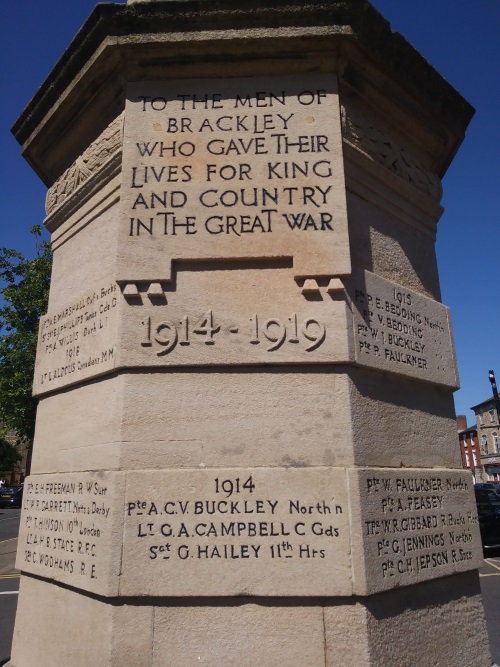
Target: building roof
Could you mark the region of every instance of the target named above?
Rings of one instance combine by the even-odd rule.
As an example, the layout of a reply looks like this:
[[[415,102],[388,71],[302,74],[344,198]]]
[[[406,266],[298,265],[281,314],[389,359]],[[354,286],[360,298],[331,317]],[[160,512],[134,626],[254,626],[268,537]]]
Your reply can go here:
[[[477,436],[477,427],[476,425],[472,425],[466,428],[467,429],[459,430],[458,433],[459,435],[464,434],[471,432],[475,432]]]
[[[489,403],[492,403],[494,406],[495,401],[495,397],[493,396],[476,405],[471,407],[470,409],[475,410],[475,409],[483,406]]]

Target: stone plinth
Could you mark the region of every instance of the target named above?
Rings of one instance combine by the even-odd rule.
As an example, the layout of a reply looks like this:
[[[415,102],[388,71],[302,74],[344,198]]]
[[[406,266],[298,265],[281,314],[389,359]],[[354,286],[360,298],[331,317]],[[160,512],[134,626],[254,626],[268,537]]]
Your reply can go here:
[[[23,572],[11,667],[173,665],[416,666],[465,664],[484,667],[488,660],[477,574],[482,555],[470,475],[462,471],[456,446],[452,393],[458,382],[449,312],[440,300],[434,245],[443,176],[464,135],[473,110],[367,3],[237,3],[205,2],[135,2],[99,5],[13,129],[27,158],[48,186],[46,225],[52,235],[54,266],[48,313],[41,321],[33,391],[40,397],[32,473],[26,484],[17,565]]]

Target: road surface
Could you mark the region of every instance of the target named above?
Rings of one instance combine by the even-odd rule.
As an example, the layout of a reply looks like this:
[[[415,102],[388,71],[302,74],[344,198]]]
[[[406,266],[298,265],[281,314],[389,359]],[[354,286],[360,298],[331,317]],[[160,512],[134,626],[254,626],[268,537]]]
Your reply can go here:
[[[7,508],[9,509],[0,509],[0,634],[0,667],[9,659],[17,603],[19,583],[19,573],[14,567],[15,555],[17,547],[17,538],[19,526],[20,509]]]

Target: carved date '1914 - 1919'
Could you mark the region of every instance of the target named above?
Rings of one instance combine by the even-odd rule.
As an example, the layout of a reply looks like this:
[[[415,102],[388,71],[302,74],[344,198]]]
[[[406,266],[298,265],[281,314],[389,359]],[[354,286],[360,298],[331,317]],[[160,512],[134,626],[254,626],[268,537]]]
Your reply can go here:
[[[209,310],[200,318],[192,318],[187,314],[179,321],[165,321],[155,322],[151,316],[141,321],[145,329],[144,337],[141,343],[142,347],[158,347],[157,356],[163,356],[172,351],[177,345],[184,346],[199,343],[207,345],[216,345],[216,334],[225,333],[220,325],[216,324],[213,311]],[[249,318],[248,323],[242,334],[247,337],[248,343],[255,345],[263,344],[268,346],[266,351],[273,351],[278,349],[286,342],[293,344],[307,343],[305,351],[309,352],[315,350],[324,342],[326,335],[326,327],[315,318],[308,318],[299,323],[297,314],[293,313],[285,322],[278,318],[270,318],[262,321],[258,314],[254,314]],[[228,334],[238,335],[240,331],[239,326],[230,326],[226,328]]]

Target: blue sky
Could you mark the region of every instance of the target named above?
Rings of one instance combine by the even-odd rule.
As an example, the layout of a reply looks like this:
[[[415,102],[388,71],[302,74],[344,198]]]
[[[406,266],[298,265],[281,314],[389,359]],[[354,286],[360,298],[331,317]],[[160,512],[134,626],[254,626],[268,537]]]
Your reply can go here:
[[[476,114],[468,130],[465,141],[445,177],[443,204],[445,212],[439,223],[437,247],[443,302],[451,308],[460,377],[462,388],[455,394],[456,410],[473,422],[473,414],[468,408],[492,395],[487,375],[489,368],[494,369],[500,385],[500,359],[498,348],[500,321],[500,292],[498,276],[500,269],[500,54],[500,0],[423,0],[373,0],[372,4],[390,21],[392,28],[405,36],[438,71],[476,108]],[[46,189],[22,158],[19,147],[9,132],[12,124],[51,69],[95,5],[93,0],[32,0],[27,2],[5,3],[0,30],[0,88],[3,92],[0,113],[0,181],[3,215],[0,231],[0,245],[16,248],[29,255],[34,252],[29,229],[43,220]]]

